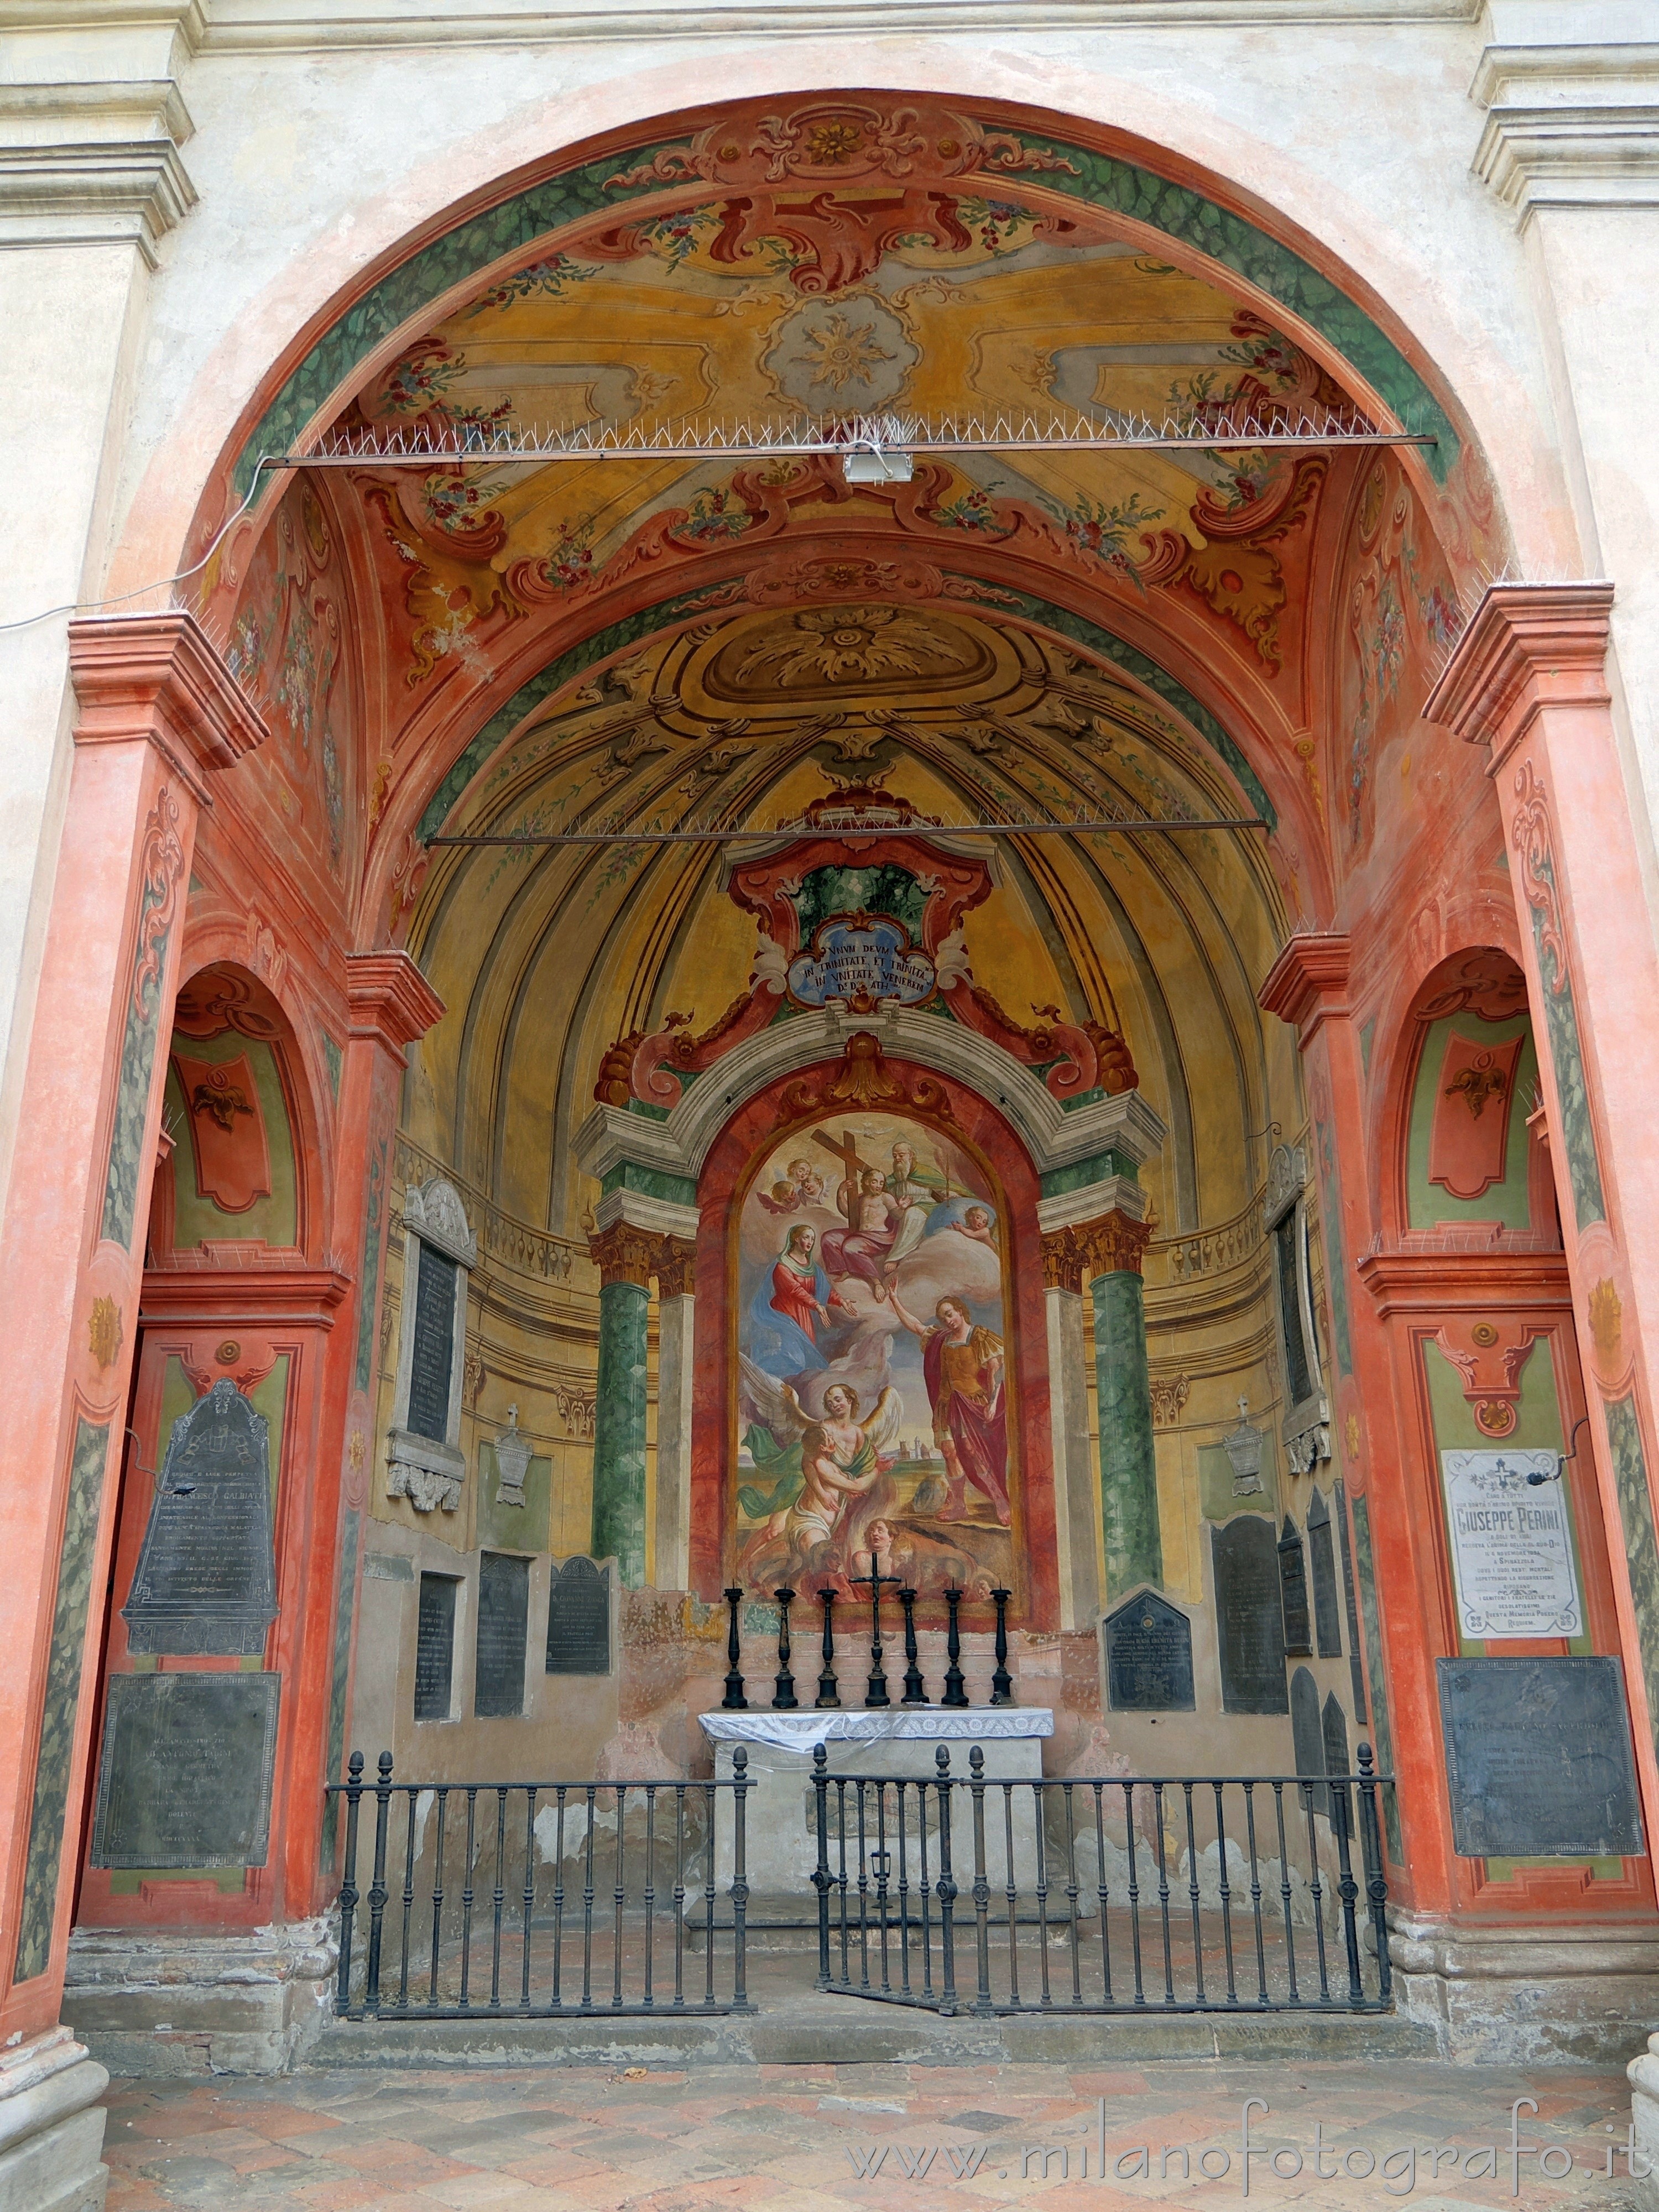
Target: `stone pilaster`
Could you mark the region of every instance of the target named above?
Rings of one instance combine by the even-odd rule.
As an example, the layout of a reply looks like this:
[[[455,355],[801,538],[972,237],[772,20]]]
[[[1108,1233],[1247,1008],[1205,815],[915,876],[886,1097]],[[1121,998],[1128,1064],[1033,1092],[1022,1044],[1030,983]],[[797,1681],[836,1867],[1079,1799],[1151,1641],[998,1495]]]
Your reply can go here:
[[[1044,1293],[1061,1628],[1068,1630],[1091,1628],[1099,1609],[1097,1528],[1091,1462],[1082,1295],[1082,1242],[1076,1230],[1062,1229],[1043,1236]]]

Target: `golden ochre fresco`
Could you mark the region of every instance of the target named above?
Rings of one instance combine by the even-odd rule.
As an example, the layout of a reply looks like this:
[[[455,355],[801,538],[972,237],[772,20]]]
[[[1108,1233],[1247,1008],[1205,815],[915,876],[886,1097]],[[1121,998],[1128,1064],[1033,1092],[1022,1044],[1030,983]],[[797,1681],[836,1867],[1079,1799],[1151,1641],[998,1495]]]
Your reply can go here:
[[[871,1557],[927,1595],[956,1586],[982,1593],[1012,1580],[1008,1373],[999,1200],[984,1172],[950,1140],[899,1115],[866,1113],[802,1127],[762,1169],[738,1213],[738,1480],[736,1495],[738,1578],[757,1588],[787,1582],[808,1595],[829,1585],[851,1597],[854,1576],[869,1573]]]
[[[1103,234],[1091,217],[1061,222],[1009,201],[964,198],[949,219],[884,225],[854,253],[831,257],[802,297],[803,239],[780,233],[734,244],[727,207],[718,202],[581,237],[495,283],[418,338],[358,398],[359,426],[407,434],[659,423],[685,416],[755,420],[892,410],[1152,416],[1341,397],[1305,354],[1216,287]],[[409,684],[417,688],[485,622],[506,623],[625,577],[634,566],[768,538],[790,509],[803,518],[846,504],[839,470],[809,462],[667,461],[364,471],[384,576],[403,600],[409,625]],[[922,470],[908,506],[936,533],[1037,552],[1139,592],[1164,586],[1208,606],[1262,672],[1276,675],[1284,659],[1287,543],[1304,531],[1326,471],[1323,460],[1255,452],[963,454]],[[871,210],[852,195],[815,219],[855,232]]]

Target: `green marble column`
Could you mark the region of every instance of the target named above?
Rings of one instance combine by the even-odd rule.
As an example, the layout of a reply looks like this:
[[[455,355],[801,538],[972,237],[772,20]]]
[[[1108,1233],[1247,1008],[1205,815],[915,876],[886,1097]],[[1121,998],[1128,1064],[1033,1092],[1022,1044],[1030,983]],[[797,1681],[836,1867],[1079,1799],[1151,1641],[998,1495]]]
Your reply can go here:
[[[648,1290],[643,1282],[617,1279],[603,1282],[599,1296],[599,1331],[592,1516],[591,1554],[596,1560],[616,1556],[623,1587],[641,1588],[646,1579],[647,1486],[647,1351]]]
[[[1142,1282],[1139,1272],[1121,1269],[1096,1275],[1092,1282],[1101,1482],[1107,1587],[1104,1597],[1109,1607],[1124,1590],[1143,1582],[1161,1584],[1163,1570]]]

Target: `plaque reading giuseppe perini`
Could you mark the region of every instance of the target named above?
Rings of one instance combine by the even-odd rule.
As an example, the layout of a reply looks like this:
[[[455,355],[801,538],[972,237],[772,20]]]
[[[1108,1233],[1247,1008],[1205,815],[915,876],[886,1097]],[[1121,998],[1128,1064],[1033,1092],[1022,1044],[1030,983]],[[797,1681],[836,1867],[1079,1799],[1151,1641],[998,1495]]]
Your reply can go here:
[[[228,1378],[221,1378],[173,1427],[128,1598],[122,1612],[132,1653],[187,1656],[261,1654],[276,1607],[267,1422]]]
[[[1442,1454],[1461,1633],[1468,1638],[1577,1637],[1584,1632],[1559,1458],[1553,1451],[1449,1450]]]

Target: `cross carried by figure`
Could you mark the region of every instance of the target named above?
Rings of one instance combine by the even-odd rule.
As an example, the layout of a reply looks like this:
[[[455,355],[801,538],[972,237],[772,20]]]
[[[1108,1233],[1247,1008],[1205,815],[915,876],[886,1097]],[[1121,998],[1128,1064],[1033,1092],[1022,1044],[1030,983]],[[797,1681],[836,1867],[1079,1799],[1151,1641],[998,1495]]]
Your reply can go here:
[[[833,1155],[841,1162],[843,1178],[855,1194],[859,1187],[859,1179],[866,1166],[859,1154],[857,1140],[852,1131],[843,1127],[839,1145],[822,1130],[813,1131],[814,1141]]]
[[[872,1668],[866,1686],[866,1709],[887,1707],[891,1704],[884,1675],[879,1614],[879,1590],[883,1585],[897,1585],[903,1578],[898,1575],[879,1573],[879,1556],[872,1551],[871,1573],[848,1578],[854,1583],[868,1583],[872,1589]]]

